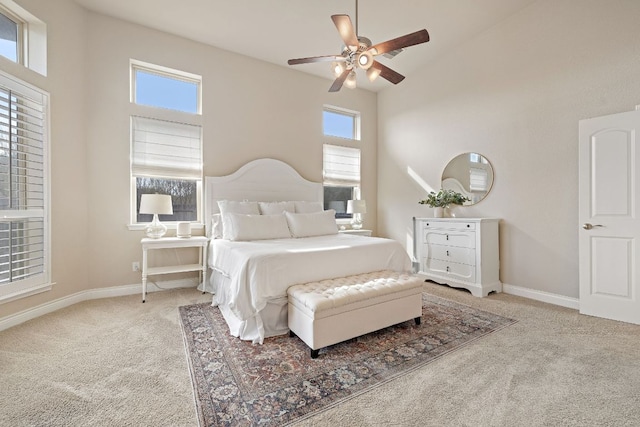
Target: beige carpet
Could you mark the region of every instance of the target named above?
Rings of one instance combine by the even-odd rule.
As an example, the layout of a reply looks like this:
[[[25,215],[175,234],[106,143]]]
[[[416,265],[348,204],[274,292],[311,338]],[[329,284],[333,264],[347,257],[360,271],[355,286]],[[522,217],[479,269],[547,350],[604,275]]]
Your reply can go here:
[[[304,426],[640,426],[640,326],[581,316],[575,311],[503,294],[478,299],[465,292],[425,283],[425,289],[434,294],[518,320],[516,324],[474,342],[402,377],[297,424]],[[192,390],[178,317],[178,306],[205,301],[209,298],[193,289],[151,293],[146,304],[140,304],[139,295],[80,303],[0,333],[0,426],[197,426]]]

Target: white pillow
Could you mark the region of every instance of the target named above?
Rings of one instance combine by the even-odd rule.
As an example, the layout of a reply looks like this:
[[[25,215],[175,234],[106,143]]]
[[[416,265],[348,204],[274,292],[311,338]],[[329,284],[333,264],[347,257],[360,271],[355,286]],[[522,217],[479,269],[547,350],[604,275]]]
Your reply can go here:
[[[211,216],[210,233],[209,237],[213,239],[221,239],[223,236],[223,232],[222,215],[218,213]]]
[[[241,214],[253,214],[258,215],[260,213],[257,201],[239,201],[225,200],[221,200],[217,202],[221,214],[222,213],[229,212]]]
[[[231,225],[231,230],[229,234],[229,240],[240,241],[291,238],[291,233],[290,233],[286,217],[282,213],[274,215],[247,215],[231,213],[227,213],[228,220]]]
[[[309,213],[296,213],[284,212],[287,220],[292,237],[307,237],[323,235],[338,234],[338,227],[335,218],[335,210],[331,210]]]
[[[221,200],[217,202],[222,217],[223,239],[231,239],[229,237],[232,233],[232,224],[229,223],[227,214],[231,213],[240,214],[259,215],[260,213],[257,202]]]
[[[297,201],[295,201],[295,213],[302,213],[323,212],[323,205],[319,202]]]
[[[264,215],[282,214],[284,211],[295,212],[295,206],[294,202],[290,201],[284,202],[258,202],[259,206],[260,213]]]

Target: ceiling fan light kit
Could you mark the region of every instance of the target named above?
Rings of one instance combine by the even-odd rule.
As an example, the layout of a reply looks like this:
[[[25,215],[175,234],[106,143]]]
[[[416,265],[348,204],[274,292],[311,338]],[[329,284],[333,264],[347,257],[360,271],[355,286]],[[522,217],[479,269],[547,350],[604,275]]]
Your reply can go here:
[[[336,78],[329,90],[331,92],[339,91],[343,85],[352,88],[356,88],[356,74],[355,70],[359,68],[366,71],[368,79],[372,82],[379,76],[396,85],[405,77],[375,60],[375,56],[382,55],[392,58],[404,48],[429,41],[429,34],[425,29],[374,45],[368,38],[357,35],[358,13],[358,1],[356,0],[356,24],[355,31],[349,15],[332,15],[331,17],[344,43],[344,47],[340,55],[330,55],[293,59],[288,60],[288,65],[294,65],[327,61],[332,62],[331,69]]]
[[[354,70],[351,70],[348,75],[345,81],[344,85],[348,88],[352,89],[356,87],[356,74]]]

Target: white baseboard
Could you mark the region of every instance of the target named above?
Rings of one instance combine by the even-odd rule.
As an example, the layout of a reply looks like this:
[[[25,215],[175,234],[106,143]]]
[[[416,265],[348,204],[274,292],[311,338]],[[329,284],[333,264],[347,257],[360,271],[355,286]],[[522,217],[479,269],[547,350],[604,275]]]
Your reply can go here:
[[[142,295],[142,284],[132,284],[113,287],[93,289],[79,292],[20,312],[0,319],[0,331],[4,330],[25,322],[80,302],[89,300],[138,294]],[[194,278],[158,282],[158,286],[154,283],[148,283],[147,288],[147,293],[165,290],[189,287],[193,286],[194,288],[198,285],[198,281]]]
[[[83,301],[137,294],[141,294],[141,284],[126,285],[106,288],[93,289],[79,292],[41,305],[0,319],[0,331],[4,330],[33,319]],[[578,310],[580,305],[578,299],[516,286],[503,283],[502,287],[504,293],[523,297],[560,306]],[[191,283],[194,288],[197,284],[197,279],[189,279],[185,287],[185,279],[161,282],[157,282],[161,288],[152,283],[148,283],[148,292],[187,287]]]
[[[579,310],[579,299],[564,296],[517,286],[503,283],[503,291],[504,293],[523,297],[560,306],[573,309]]]

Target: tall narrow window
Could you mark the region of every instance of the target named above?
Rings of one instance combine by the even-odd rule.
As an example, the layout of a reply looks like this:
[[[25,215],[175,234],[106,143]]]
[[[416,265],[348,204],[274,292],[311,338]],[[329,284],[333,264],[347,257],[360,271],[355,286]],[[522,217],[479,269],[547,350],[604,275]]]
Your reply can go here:
[[[46,107],[48,103],[47,94],[0,74],[0,301],[7,300],[49,289],[49,262],[48,243],[49,239],[48,208],[48,167]]]
[[[201,221],[202,161],[201,92],[201,77],[181,71],[133,60],[131,60],[131,100],[139,114],[131,117],[131,142],[132,224],[147,223],[152,220],[152,215],[138,213],[142,194],[163,194],[172,196],[173,215],[160,215],[160,221]]]
[[[347,201],[353,199],[359,199],[360,185],[360,149],[324,144],[323,149],[323,175],[324,197],[324,209],[334,209],[336,212],[336,218],[351,218],[353,215],[346,213]]]
[[[201,130],[200,126],[132,116],[132,163],[131,170],[136,199],[134,223],[143,223],[152,221],[152,215],[139,214],[141,194],[165,194],[172,195],[173,215],[160,216],[161,221],[198,221],[198,203],[202,177],[201,142]]]
[[[335,209],[337,219],[352,218],[351,214],[347,213],[347,200],[360,199],[360,149],[342,146],[345,140],[360,140],[360,113],[333,106],[323,106],[323,132],[325,139],[325,143],[323,147],[323,175],[324,197],[324,209]]]

